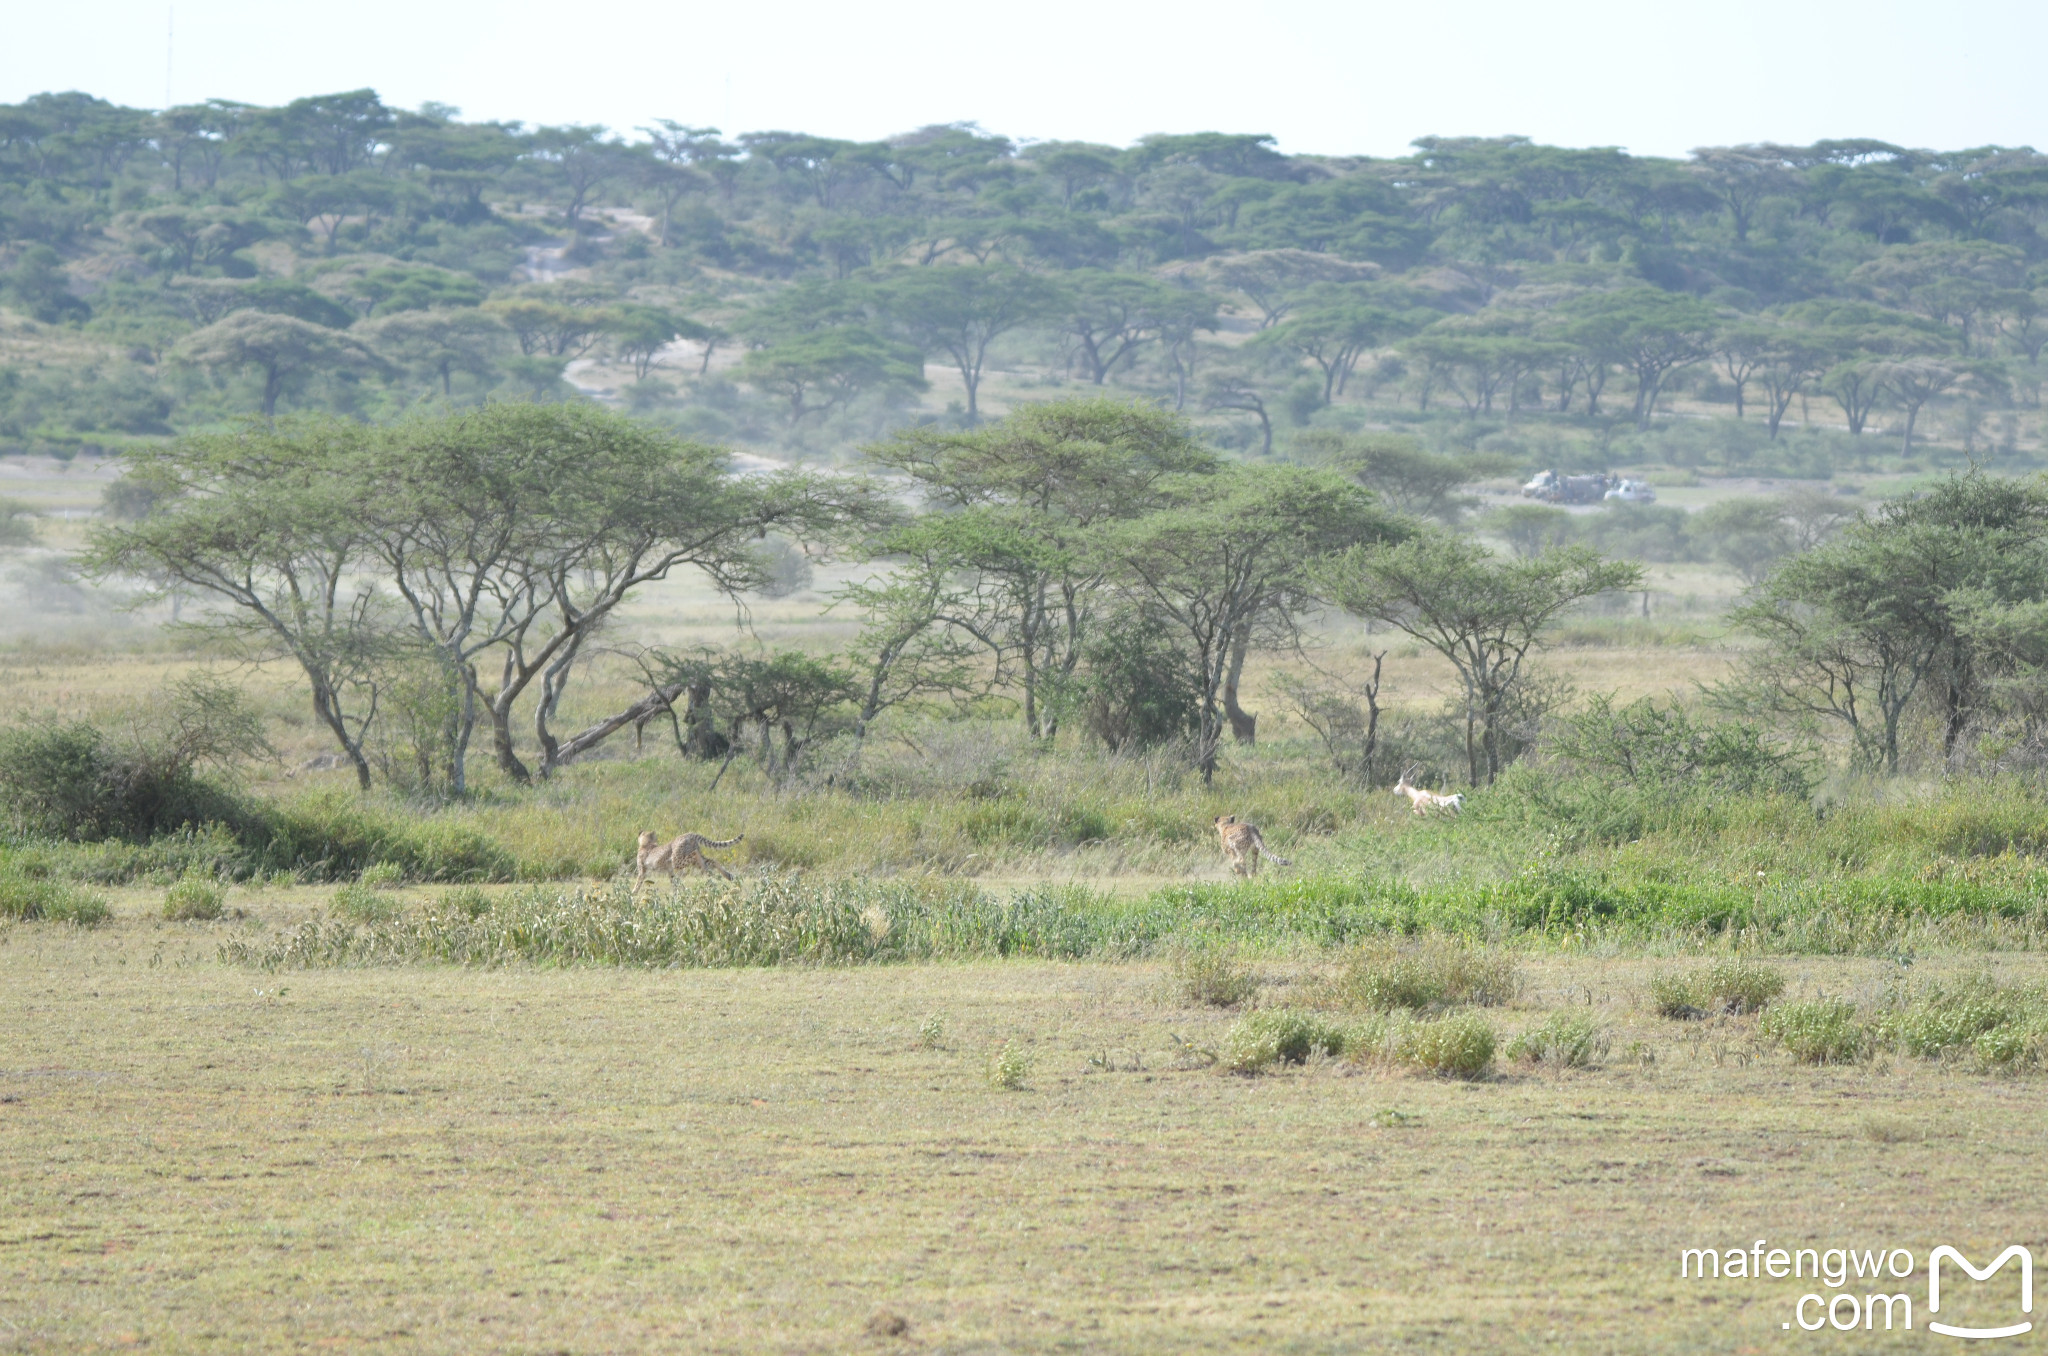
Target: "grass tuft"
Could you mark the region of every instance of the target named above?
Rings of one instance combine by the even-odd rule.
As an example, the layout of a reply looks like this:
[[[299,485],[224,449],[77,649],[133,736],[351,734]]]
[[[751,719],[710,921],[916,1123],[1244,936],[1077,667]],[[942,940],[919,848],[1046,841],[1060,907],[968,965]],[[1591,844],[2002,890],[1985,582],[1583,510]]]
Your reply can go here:
[[[2048,994],[2035,987],[2000,985],[1986,974],[1956,982],[1929,984],[1916,990],[1894,992],[1870,1028],[1872,1042],[1923,1058],[1954,1058],[1969,1054],[1987,1068],[2008,1070],[2039,1065],[2048,1042]]]
[[[1264,1072],[1277,1064],[1301,1064],[1317,1053],[1334,1056],[1344,1053],[1350,1039],[1346,1030],[1315,1013],[1292,1009],[1273,1009],[1253,1013],[1237,1021],[1226,1034],[1222,1054],[1222,1065],[1231,1072],[1250,1074]]]
[[[1416,950],[1402,950],[1384,942],[1355,948],[1344,960],[1330,991],[1336,1006],[1365,1011],[1438,1010],[1458,1006],[1496,1006],[1511,1001],[1521,990],[1519,971],[1512,957],[1490,954],[1457,940],[1435,940]]]
[[[1393,1036],[1392,1051],[1401,1061],[1435,1074],[1465,1078],[1481,1078],[1491,1069],[1495,1056],[1497,1037],[1491,1025],[1476,1013],[1458,1013],[1436,1019],[1403,1023]]]
[[[1209,938],[1180,938],[1169,944],[1169,991],[1172,998],[1185,1003],[1221,1007],[1234,1007],[1251,999],[1260,987],[1259,977],[1242,961],[1237,946]]]
[[[1870,1030],[1860,1021],[1854,1003],[1834,997],[1774,1006],[1759,1022],[1759,1033],[1778,1042],[1798,1061],[1814,1064],[1847,1064],[1866,1058],[1870,1050]]]
[[[176,883],[167,891],[162,910],[162,917],[169,921],[201,921],[218,919],[223,911],[224,893],[216,883],[201,877],[189,877]]]
[[[1735,958],[1685,972],[1662,975],[1649,982],[1649,994],[1656,1011],[1667,1018],[1694,1020],[1717,1014],[1739,1015],[1761,1011],[1785,990],[1785,977],[1775,969]]]
[[[1563,1009],[1552,1014],[1542,1023],[1519,1034],[1508,1045],[1505,1053],[1510,1059],[1562,1068],[1588,1068],[1607,1054],[1610,1038],[1590,1013]]]
[[[1007,1040],[991,1056],[986,1072],[987,1081],[990,1087],[999,1091],[1018,1091],[1024,1089],[1032,1067],[1031,1057],[1012,1040]]]
[[[359,923],[373,924],[389,922],[398,918],[403,909],[400,902],[364,883],[352,883],[339,887],[332,897],[330,908],[335,916]]]
[[[65,922],[84,927],[96,926],[111,915],[104,897],[63,882],[14,870],[0,872],[0,919]]]
[[[473,885],[460,887],[443,893],[438,903],[439,910],[444,913],[473,920],[480,918],[492,909],[491,895],[479,887]]]

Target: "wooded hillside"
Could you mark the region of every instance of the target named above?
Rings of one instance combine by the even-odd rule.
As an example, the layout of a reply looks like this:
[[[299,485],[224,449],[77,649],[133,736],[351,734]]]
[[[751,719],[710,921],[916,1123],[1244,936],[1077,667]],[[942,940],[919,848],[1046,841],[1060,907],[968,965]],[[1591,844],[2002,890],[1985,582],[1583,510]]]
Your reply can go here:
[[[1931,437],[1936,461],[2033,462],[2048,292],[2048,158],[2024,147],[1931,152],[1866,140],[1701,149],[1685,162],[1500,139],[1424,138],[1402,159],[1286,156],[1255,134],[1159,135],[1132,146],[1019,142],[967,125],[931,126],[881,143],[662,124],[630,131],[467,122],[442,105],[399,111],[366,89],[263,108],[216,101],[154,113],[65,92],[0,109],[0,447],[65,454],[205,427],[245,414],[319,408],[383,420],[418,402],[598,396],[684,433],[798,454],[828,454],[910,423],[968,423],[1017,399],[1101,385],[1166,400],[1227,448],[1288,452],[1295,429],[1417,426],[1441,449],[1502,451],[1527,464],[1655,464],[1822,474],[1839,464],[1908,459]]]

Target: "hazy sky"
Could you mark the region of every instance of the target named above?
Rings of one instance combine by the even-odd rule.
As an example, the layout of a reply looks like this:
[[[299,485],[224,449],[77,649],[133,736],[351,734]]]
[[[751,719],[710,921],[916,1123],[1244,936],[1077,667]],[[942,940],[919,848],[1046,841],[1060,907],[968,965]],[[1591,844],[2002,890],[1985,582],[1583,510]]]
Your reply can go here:
[[[623,131],[661,116],[736,132],[781,128],[868,139],[934,122],[969,120],[1017,138],[1129,142],[1151,131],[1269,131],[1290,152],[1399,154],[1415,136],[1518,133],[1561,145],[1621,145],[1638,153],[1681,154],[1695,145],[1867,135],[1915,146],[1957,148],[1991,143],[2048,146],[2048,3],[2043,0],[1736,0],[1680,5],[1631,0],[1408,2],[1306,0],[1290,5],[1049,0],[1035,5],[854,2],[587,4],[517,0],[355,0],[323,5],[247,0],[74,0],[68,4],[3,0],[0,102],[73,87],[140,107],[218,97],[264,103],[371,85],[393,104],[453,103],[469,118],[603,123]],[[166,72],[166,30],[176,29]]]

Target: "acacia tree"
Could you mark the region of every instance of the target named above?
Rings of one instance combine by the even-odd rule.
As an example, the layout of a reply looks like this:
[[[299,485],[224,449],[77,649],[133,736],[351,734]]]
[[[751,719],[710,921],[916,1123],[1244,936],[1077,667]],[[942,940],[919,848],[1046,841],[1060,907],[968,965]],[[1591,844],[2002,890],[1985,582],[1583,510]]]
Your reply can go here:
[[[738,368],[738,376],[759,390],[781,396],[787,405],[790,436],[796,438],[805,420],[850,403],[863,392],[876,389],[903,392],[922,391],[926,384],[918,354],[855,325],[793,334],[766,347],[748,351]]]
[[[507,406],[403,426],[386,443],[379,474],[383,495],[371,509],[381,556],[423,642],[439,657],[462,700],[451,789],[464,790],[461,753],[478,718],[490,720],[498,766],[517,781],[532,775],[515,750],[511,722],[514,706],[537,678],[541,684],[533,715],[545,775],[560,759],[549,725],[582,648],[631,591],[687,565],[697,569],[729,595],[764,583],[766,564],[752,545],[770,530],[801,536],[829,530],[869,508],[870,494],[859,484],[792,473],[752,479],[729,476],[721,451],[676,440],[608,412],[577,405]],[[496,685],[487,687],[481,671],[495,659]]]
[[[835,592],[833,605],[848,604],[863,614],[863,627],[849,652],[863,670],[854,729],[857,740],[864,741],[873,722],[886,711],[928,697],[962,698],[986,692],[1001,678],[1000,664],[991,670],[974,662],[985,654],[1001,654],[1001,641],[987,629],[974,582],[964,578],[959,566],[960,537],[943,518],[932,515],[897,525],[870,540],[864,554],[893,562],[888,573],[849,582]]]
[[[1094,398],[1023,407],[995,426],[964,432],[912,428],[866,450],[871,460],[914,481],[929,504],[948,511],[931,522],[932,538],[919,543],[934,568],[943,568],[966,585],[948,612],[960,629],[982,640],[999,666],[1016,668],[1026,729],[1036,738],[1051,738],[1058,728],[1057,708],[1045,699],[1073,673],[1099,601],[1105,563],[1088,549],[1089,534],[1100,523],[1144,514],[1160,504],[1158,485],[1169,474],[1213,472],[1216,458],[1196,443],[1179,417],[1152,407]]]
[[[489,375],[510,344],[511,334],[493,314],[474,307],[444,310],[408,310],[361,322],[361,330],[370,343],[384,355],[439,381],[445,398],[452,398],[452,377],[457,371],[480,378]]]
[[[1414,332],[1426,318],[1422,315],[1377,304],[1371,300],[1343,294],[1339,288],[1329,289],[1337,298],[1305,309],[1255,336],[1250,343],[1290,350],[1313,363],[1322,375],[1322,402],[1327,404],[1342,392],[1359,360],[1371,350]]]
[[[1409,530],[1378,508],[1367,491],[1336,474],[1291,467],[1250,467],[1214,475],[1171,477],[1159,486],[1165,504],[1154,513],[1108,526],[1096,545],[1112,588],[1135,612],[1166,624],[1180,644],[1161,651],[1161,659],[1176,655],[1188,670],[1181,676],[1199,699],[1194,756],[1206,784],[1213,776],[1226,718],[1222,694],[1241,640],[1262,624],[1277,634],[1291,634],[1296,615],[1309,602],[1308,573],[1311,562],[1336,550],[1404,538]]]
[[[1471,784],[1491,784],[1507,761],[1507,725],[1517,687],[1525,680],[1525,662],[1550,624],[1571,605],[1601,593],[1638,587],[1643,571],[1632,562],[1606,560],[1587,548],[1565,547],[1522,560],[1496,561],[1486,548],[1470,540],[1432,531],[1401,542],[1356,548],[1316,565],[1310,573],[1320,594],[1355,615],[1387,623],[1442,654],[1458,672],[1466,699],[1466,745]]]
[[[379,706],[379,673],[393,640],[392,619],[362,575],[376,560],[361,471],[376,435],[361,425],[339,419],[307,418],[130,449],[124,483],[136,487],[149,507],[137,520],[104,524],[94,531],[83,560],[89,572],[143,578],[161,589],[214,597],[228,606],[191,625],[207,630],[251,659],[286,658],[297,664],[309,683],[314,715],[338,742],[365,790],[372,780],[363,745]]]
[[[1637,378],[1633,415],[1638,429],[1647,429],[1661,389],[1671,372],[1704,359],[1713,352],[1717,321],[1713,308],[1695,298],[1644,286],[1611,292],[1596,292],[1574,299],[1563,308],[1600,338],[1595,342],[1602,356],[1631,370]]]
[[[1118,366],[1133,357],[1139,346],[1157,338],[1162,321],[1173,300],[1171,289],[1149,279],[1088,268],[1068,278],[1060,325],[1061,334],[1088,380],[1099,387]]]
[[[1047,281],[1009,264],[989,265],[950,265],[911,269],[888,276],[876,283],[874,294],[881,313],[921,352],[944,352],[960,374],[966,392],[968,421],[979,420],[978,390],[990,345],[1004,334],[1045,317],[1056,303],[1059,291]]]
[[[1927,692],[1941,722],[1943,757],[1953,756],[1985,696],[1984,661],[1972,637],[1971,614],[2040,596],[2039,548],[2048,538],[2048,494],[2038,485],[1972,473],[1951,479],[1919,499],[1890,502],[1874,517],[1851,525],[1819,548],[1785,561],[1730,617],[1767,643],[1751,663],[1747,691],[1758,704],[1780,713],[1829,719],[1845,727],[1861,756],[1888,773],[1899,770],[1902,719],[1916,698]]]
[[[382,369],[384,361],[354,337],[290,316],[250,310],[236,312],[188,335],[176,346],[175,355],[183,360],[217,369],[254,368],[262,377],[261,411],[266,418],[274,416],[279,398],[290,380],[315,370]]]

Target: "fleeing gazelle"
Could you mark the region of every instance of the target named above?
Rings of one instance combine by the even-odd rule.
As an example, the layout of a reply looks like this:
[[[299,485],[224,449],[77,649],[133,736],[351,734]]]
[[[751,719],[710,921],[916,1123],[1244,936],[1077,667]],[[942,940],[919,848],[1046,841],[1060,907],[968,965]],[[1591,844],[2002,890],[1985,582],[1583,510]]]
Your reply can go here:
[[[1413,813],[1419,815],[1440,811],[1456,815],[1462,811],[1462,794],[1439,794],[1413,785],[1410,779],[1416,769],[1410,768],[1404,770],[1394,789],[1395,793],[1407,797],[1411,803]]]

